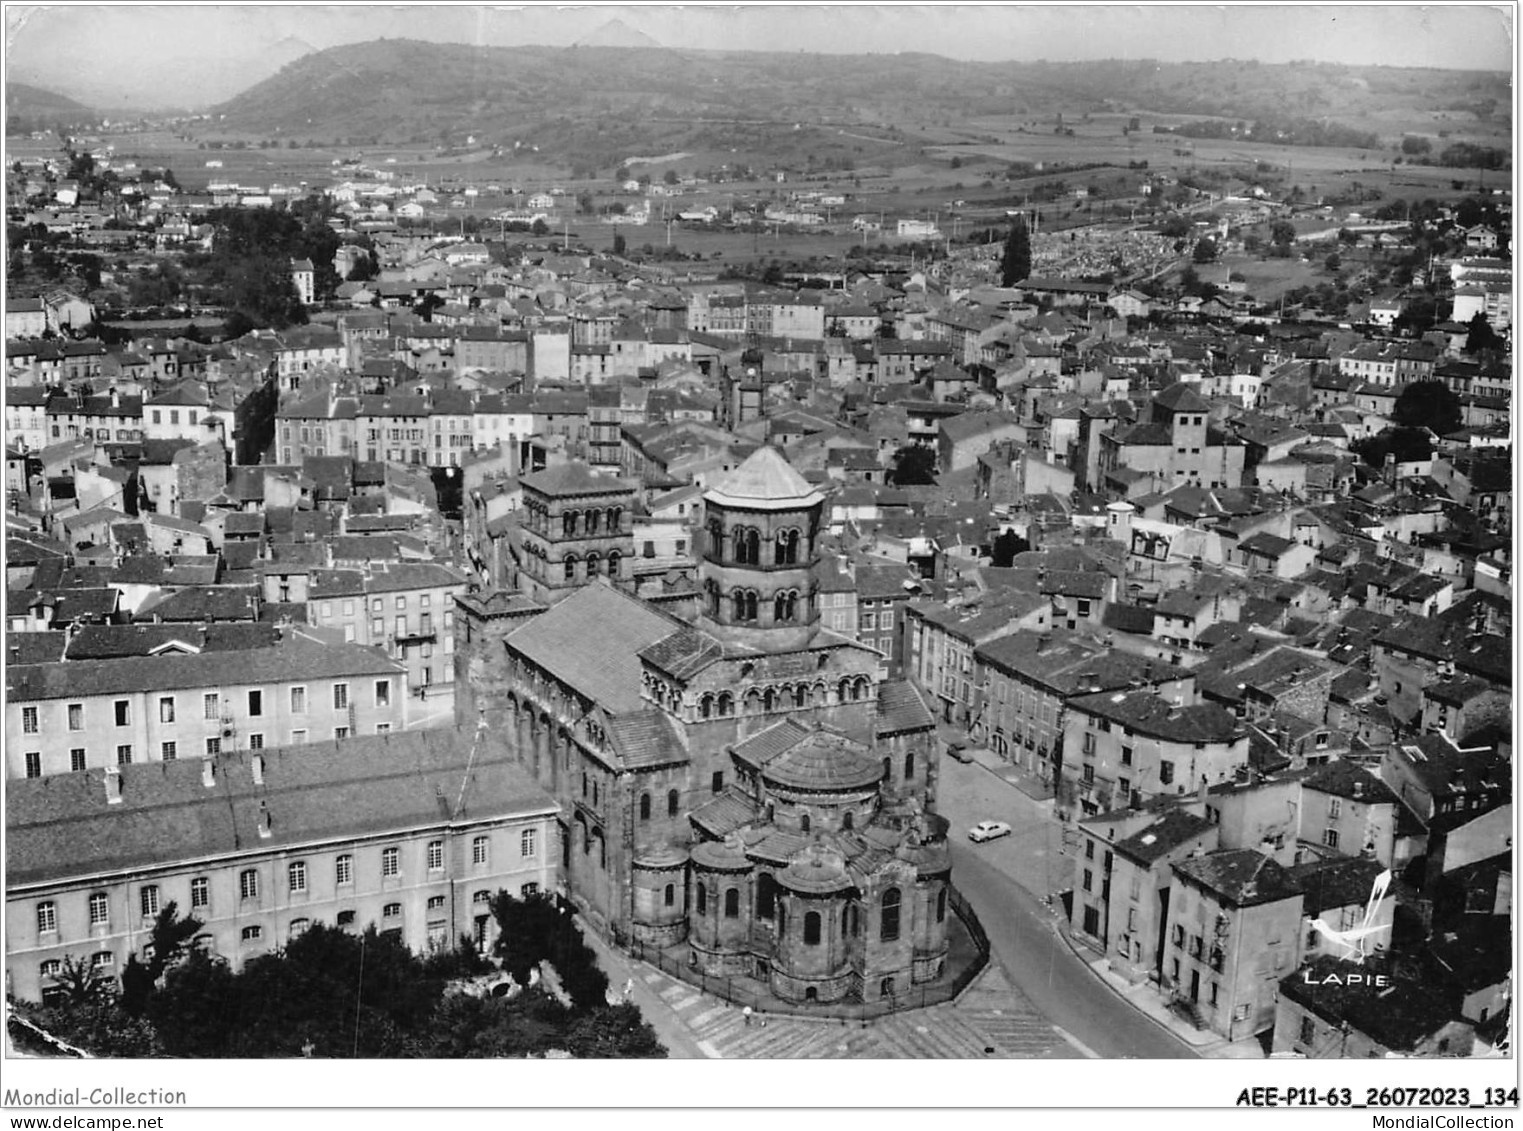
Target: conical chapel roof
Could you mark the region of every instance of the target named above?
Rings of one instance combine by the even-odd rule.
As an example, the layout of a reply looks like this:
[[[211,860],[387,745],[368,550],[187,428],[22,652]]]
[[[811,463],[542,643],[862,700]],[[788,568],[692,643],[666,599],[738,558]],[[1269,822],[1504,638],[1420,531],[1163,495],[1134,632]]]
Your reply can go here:
[[[776,510],[803,509],[821,502],[824,497],[794,469],[778,449],[769,446],[759,448],[728,476],[710,488],[704,495],[706,501],[717,505],[749,509]]]

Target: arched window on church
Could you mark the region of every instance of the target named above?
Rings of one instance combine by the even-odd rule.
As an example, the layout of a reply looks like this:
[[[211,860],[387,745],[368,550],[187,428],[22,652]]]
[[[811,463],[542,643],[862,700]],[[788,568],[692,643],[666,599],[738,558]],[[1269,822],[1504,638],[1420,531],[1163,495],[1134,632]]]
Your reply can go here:
[[[570,536],[577,534],[578,514],[576,511],[566,511],[562,517],[563,535]]]
[[[803,708],[809,705],[810,696],[809,689],[807,685],[800,684],[793,689],[794,706],[797,708]]]
[[[818,945],[821,937],[821,917],[818,912],[811,911],[804,914],[803,941],[805,945]]]
[[[738,918],[740,910],[740,893],[738,888],[732,887],[725,890],[724,905],[724,917],[729,918]]]
[[[618,507],[611,507],[607,513],[607,528],[610,533],[616,534],[620,532],[622,520],[622,508]]]
[[[913,750],[905,753],[903,768],[903,776],[905,780],[912,780],[915,772],[915,758]]]
[[[758,613],[758,594],[753,590],[742,590],[737,595],[741,603],[741,614],[739,619],[746,622],[756,622]]]
[[[651,811],[651,798],[650,793],[646,792],[641,794],[639,801],[639,812],[640,820],[645,821],[650,819]]]
[[[811,831],[811,819],[809,813],[802,813],[800,819],[800,831],[807,834]]]
[[[680,792],[676,789],[670,789],[667,795],[667,811],[669,817],[675,817],[678,815],[680,803]]]
[[[944,922],[946,914],[947,900],[947,892],[944,886],[938,892],[936,912],[936,921],[939,923]]]
[[[757,883],[756,910],[757,917],[771,920],[774,916],[774,909],[776,905],[777,884],[771,873],[764,872],[759,875]]]
[[[714,706],[714,696],[710,693],[706,693],[700,699],[700,717],[703,719],[708,719],[712,717]]]
[[[675,905],[675,885],[671,884],[666,884],[664,890],[664,906],[671,907]]]
[[[901,894],[898,888],[890,888],[883,893],[880,904],[880,941],[896,941],[900,934],[900,920]]]
[[[723,540],[724,534],[722,524],[718,518],[710,518],[706,526],[707,534],[707,548],[709,555],[717,561],[723,558]]]
[[[849,810],[844,810],[842,816],[842,826],[843,830],[849,831],[854,828],[854,816],[853,812]]]
[[[563,573],[564,579],[568,581],[575,580],[576,574],[577,559],[575,555],[568,555],[563,561]]]
[[[775,710],[776,704],[776,695],[774,689],[768,687],[763,693],[762,700],[763,710],[769,713]]]
[[[796,590],[781,590],[774,596],[774,622],[780,624],[793,622],[796,617],[796,608],[798,595]]]
[[[734,700],[732,694],[726,691],[719,694],[717,701],[717,709],[720,717],[728,717],[734,715]]]
[[[747,691],[744,696],[743,703],[743,711],[748,714],[753,714],[759,711],[761,706],[761,695],[758,690],[753,688]]]
[[[589,580],[597,576],[599,572],[600,562],[600,555],[596,552],[591,552],[587,555],[586,562],[586,575]]]
[[[843,937],[850,937],[851,929],[851,918],[854,905],[848,904],[842,907],[841,920],[841,933]]]
[[[800,535],[799,530],[794,527],[776,532],[774,559],[776,565],[797,564],[799,555]]]
[[[608,574],[610,578],[618,578],[620,574],[621,555],[616,551],[609,553],[608,562]]]
[[[842,679],[839,684],[837,689],[838,695],[838,701],[843,702],[847,701],[850,697],[850,679]]]
[[[601,515],[600,511],[593,509],[586,512],[586,533],[590,535],[597,533],[599,529],[599,523]]]
[[[853,681],[851,695],[852,701],[859,701],[865,698],[867,694],[869,686],[869,680],[864,676],[859,676]]]
[[[721,597],[719,587],[716,581],[709,579],[705,583],[708,605],[709,615],[717,619],[720,613]]]
[[[697,885],[696,892],[696,914],[701,917],[706,915],[707,909],[707,889],[701,882]]]

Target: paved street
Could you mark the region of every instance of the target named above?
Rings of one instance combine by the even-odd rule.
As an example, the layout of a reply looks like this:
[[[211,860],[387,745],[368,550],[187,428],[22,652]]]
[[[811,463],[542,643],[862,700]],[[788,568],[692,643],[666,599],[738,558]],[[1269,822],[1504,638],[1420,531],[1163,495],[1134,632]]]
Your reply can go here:
[[[1044,903],[1047,892],[1068,887],[1068,858],[1062,855],[1062,829],[1045,805],[1039,804],[982,766],[943,759],[937,809],[950,820],[954,878],[957,885],[977,911],[990,938],[993,952],[1009,977],[1042,1015],[1103,1057],[1186,1058],[1197,1055],[1150,1018],[1136,1011],[1095,975],[1054,930],[1055,915]],[[1007,820],[1014,828],[1011,837],[976,845],[966,839],[967,828],[984,819]]]
[[[1071,1058],[1094,1055],[1078,1041],[1057,1028],[1010,982],[997,964],[991,964],[954,1003],[913,1011],[866,1025],[775,1015],[755,1015],[747,1026],[742,1010],[612,949],[588,930],[583,934],[594,948],[615,992],[631,982],[631,997],[673,1058],[757,1059],[818,1058],[864,1059]]]

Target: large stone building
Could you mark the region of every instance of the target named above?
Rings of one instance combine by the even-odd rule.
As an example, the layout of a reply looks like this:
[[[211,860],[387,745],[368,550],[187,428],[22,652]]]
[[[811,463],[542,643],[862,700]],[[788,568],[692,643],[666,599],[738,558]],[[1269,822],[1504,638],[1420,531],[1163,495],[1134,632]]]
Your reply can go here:
[[[477,751],[475,728],[397,733],[306,746],[250,750],[160,764],[132,764],[9,783],[6,792],[6,993],[35,1002],[55,991],[64,959],[73,957],[113,980],[149,942],[154,920],[169,904],[203,924],[192,945],[237,965],[276,949],[318,921],[357,932],[372,924],[423,954],[449,947],[464,934],[486,949],[496,933],[488,902],[501,889],[520,896],[547,889],[555,881],[554,802],[507,758]]]
[[[933,813],[937,771],[933,717],[910,683],[886,680],[880,653],[821,627],[814,579],[824,498],[772,448],[761,448],[705,494],[700,613],[692,624],[680,621],[597,579],[504,635],[491,630],[513,618],[478,618],[462,603],[461,679],[484,691],[471,699],[493,733],[562,805],[560,853],[568,893],[595,924],[620,938],[686,953],[686,961],[710,974],[751,978],[788,1001],[882,1000],[939,977],[947,954],[949,860],[945,820]]]

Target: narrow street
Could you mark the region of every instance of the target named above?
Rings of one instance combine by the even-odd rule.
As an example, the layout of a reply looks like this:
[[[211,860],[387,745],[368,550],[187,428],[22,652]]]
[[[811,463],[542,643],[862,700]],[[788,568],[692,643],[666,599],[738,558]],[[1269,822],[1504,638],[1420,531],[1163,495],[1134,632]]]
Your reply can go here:
[[[1062,829],[1049,810],[982,766],[943,759],[937,809],[950,820],[954,882],[977,910],[997,958],[1010,980],[1048,1020],[1106,1058],[1194,1058],[1195,1052],[1121,999],[1077,958],[1067,943],[1054,931],[1054,916],[1044,903],[1047,892],[1070,887],[1071,861],[1061,854]],[[975,845],[966,838],[967,828],[984,819],[1008,821],[1013,827],[1012,836]]]

